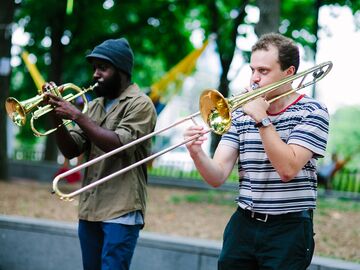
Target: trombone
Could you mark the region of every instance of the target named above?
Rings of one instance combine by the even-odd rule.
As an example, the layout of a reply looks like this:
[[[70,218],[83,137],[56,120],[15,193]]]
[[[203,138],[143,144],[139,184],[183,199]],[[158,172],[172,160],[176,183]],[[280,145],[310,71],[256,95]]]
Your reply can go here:
[[[65,126],[71,123],[71,120],[64,120],[63,123],[54,128],[49,130],[45,132],[41,132],[36,129],[34,121],[53,110],[54,108],[50,105],[40,106],[44,101],[46,92],[42,90],[38,90],[38,94],[34,97],[23,101],[18,101],[16,98],[12,97],[7,98],[5,104],[6,110],[8,115],[15,124],[19,126],[24,126],[26,122],[27,114],[32,113],[32,116],[30,122],[31,128],[35,136],[39,137],[48,135],[52,133],[56,130],[63,125]],[[91,91],[96,87],[97,87],[97,83],[90,87],[85,89],[82,89],[74,84],[70,83],[67,83],[60,86],[56,86],[56,87],[50,90],[50,92],[68,101],[72,101],[81,96],[84,103],[82,110],[84,114],[88,109],[88,101],[85,95],[86,92]],[[70,93],[64,96],[62,95],[64,91],[71,89],[77,92],[76,94]]]
[[[203,135],[199,134],[195,135],[156,153],[133,164],[98,180],[70,193],[64,193],[59,189],[58,184],[60,180],[73,173],[79,171],[96,163],[106,158],[133,146],[141,142],[149,139],[156,135],[164,132],[180,124],[190,120],[194,122],[194,118],[200,115],[205,123],[210,127],[204,134],[211,132],[221,135],[228,131],[231,125],[231,113],[235,110],[241,107],[250,101],[255,99],[265,94],[273,91],[284,85],[290,84],[296,80],[300,79],[299,85],[295,88],[291,88],[282,94],[268,101],[270,103],[290,94],[298,91],[319,81],[329,73],[333,65],[331,61],[328,61],[313,67],[300,73],[290,76],[272,84],[252,91],[247,93],[238,95],[228,99],[224,98],[221,93],[214,89],[208,89],[203,91],[200,97],[199,103],[200,111],[183,118],[164,128],[153,132],[129,143],[113,150],[56,176],[53,181],[53,193],[57,194],[62,200],[70,201],[76,196],[119,175],[124,173],[153,159],[189,142],[193,141]],[[310,80],[305,80],[311,74],[312,76]]]

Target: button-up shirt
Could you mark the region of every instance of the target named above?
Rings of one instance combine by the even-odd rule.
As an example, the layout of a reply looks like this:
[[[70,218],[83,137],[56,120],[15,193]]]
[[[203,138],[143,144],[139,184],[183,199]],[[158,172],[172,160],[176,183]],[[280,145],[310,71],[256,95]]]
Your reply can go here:
[[[145,217],[146,201],[146,188],[147,178],[146,165],[144,164],[131,170],[93,188],[82,193],[79,199],[79,218],[84,220],[93,221],[102,221],[116,218],[139,209]],[[114,131],[117,135],[122,145],[125,145],[152,132],[154,129],[156,121],[156,113],[152,102],[149,97],[142,93],[135,83],[121,93],[117,102],[116,101],[106,113],[104,106],[104,97],[97,98],[89,103],[89,108],[86,114],[101,127]],[[143,159],[150,155],[151,145],[151,139],[142,142],[127,149],[100,161],[86,168],[84,175],[83,186],[87,185],[101,178],[118,171]],[[93,159],[105,153],[88,139],[85,133],[77,126],[76,126],[69,131],[79,148],[89,159]]]

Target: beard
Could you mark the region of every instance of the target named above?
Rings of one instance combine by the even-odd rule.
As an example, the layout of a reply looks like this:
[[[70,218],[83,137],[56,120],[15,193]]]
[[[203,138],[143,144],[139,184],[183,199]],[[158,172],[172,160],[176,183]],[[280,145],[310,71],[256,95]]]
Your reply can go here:
[[[102,82],[98,82],[98,86],[94,89],[95,92],[98,97],[103,97],[116,98],[119,94],[119,90],[121,89],[122,81],[120,74],[116,71],[112,76],[108,78],[103,80]]]

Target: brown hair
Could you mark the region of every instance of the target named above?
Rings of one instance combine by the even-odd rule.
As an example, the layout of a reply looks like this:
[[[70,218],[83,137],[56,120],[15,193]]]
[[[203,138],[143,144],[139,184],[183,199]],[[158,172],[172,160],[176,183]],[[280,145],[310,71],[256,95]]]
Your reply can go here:
[[[261,36],[259,40],[253,45],[252,49],[252,53],[258,50],[269,50],[269,46],[272,45],[278,49],[278,59],[280,66],[283,71],[291,66],[295,66],[295,73],[297,72],[299,65],[299,51],[298,47],[293,40],[282,35],[277,33],[269,33]]]

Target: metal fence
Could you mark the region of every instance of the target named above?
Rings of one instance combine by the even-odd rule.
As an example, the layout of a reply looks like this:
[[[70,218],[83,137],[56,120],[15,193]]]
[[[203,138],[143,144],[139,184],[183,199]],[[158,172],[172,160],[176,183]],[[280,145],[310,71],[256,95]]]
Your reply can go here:
[[[160,163],[156,160],[149,165],[149,175],[159,177],[163,177],[179,179],[201,180],[202,178],[196,169],[192,161],[170,160],[169,161],[162,159]],[[332,190],[337,191],[356,193],[360,193],[360,171],[357,169],[341,169],[332,180]],[[21,160],[42,161],[44,156],[43,151],[28,150],[22,149],[15,150],[12,158],[15,160]],[[228,181],[230,182],[237,183],[238,181],[237,169],[235,168],[229,177]]]
[[[332,180],[332,189],[334,190],[348,192],[360,193],[360,173],[358,169],[350,169],[352,170],[346,169],[342,169],[344,170],[339,171]]]

